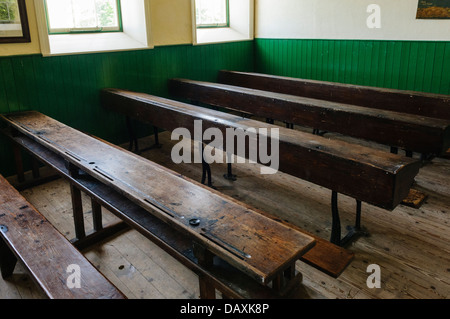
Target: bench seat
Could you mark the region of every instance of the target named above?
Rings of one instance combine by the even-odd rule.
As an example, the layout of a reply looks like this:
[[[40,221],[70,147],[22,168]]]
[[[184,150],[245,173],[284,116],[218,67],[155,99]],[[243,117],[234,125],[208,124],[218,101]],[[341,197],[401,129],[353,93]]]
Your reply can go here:
[[[37,284],[49,299],[127,299],[124,295],[91,264],[82,254],[29,203],[20,194],[17,190],[12,187],[4,177],[0,175],[0,256],[1,270],[3,278],[7,278],[12,275],[16,262],[20,261]],[[80,288],[70,288],[67,283],[72,272],[70,265],[78,265],[80,272]]]
[[[131,227],[149,239],[184,265],[200,276],[207,276],[211,285],[230,298],[257,299],[266,299],[281,298],[278,294],[268,287],[260,285],[249,277],[234,269],[219,259],[216,259],[214,267],[206,269],[199,265],[197,260],[193,253],[191,242],[188,237],[184,236],[156,218],[120,194],[105,185],[86,175],[71,176],[62,158],[26,136],[13,136],[8,132],[4,132],[13,142],[19,145],[27,152],[31,154],[41,162],[56,170],[58,174],[81,190],[119,218],[123,220]],[[300,260],[337,279],[354,258],[354,253],[349,250],[335,245],[313,234],[309,234],[316,239],[316,244],[313,248],[300,258]],[[290,294],[284,294],[282,298],[289,298]]]
[[[130,210],[125,208],[125,213],[118,213],[116,205],[108,202],[108,197],[100,196],[96,199],[108,209],[112,208],[123,220],[157,241],[179,257],[179,252],[174,252],[167,243],[179,234],[188,239],[199,266],[204,271],[200,273],[200,286],[205,286],[207,291],[203,296],[212,297],[210,281],[217,276],[207,275],[218,257],[262,287],[271,283],[277,287],[278,278],[288,269],[292,269],[296,261],[315,244],[314,238],[304,234],[298,230],[268,218],[251,210],[228,198],[167,169],[111,144],[79,132],[37,112],[27,112],[3,117],[16,133],[10,135],[15,141],[25,138],[44,150],[59,157],[59,169],[62,173],[61,165],[68,166],[65,173],[74,183],[87,176],[97,182],[96,189],[101,185],[109,187],[108,193],[114,191],[127,199],[125,206],[140,207],[138,221],[133,221]],[[154,234],[147,228],[154,224],[144,222],[150,218],[158,221],[168,227],[166,240],[156,239]],[[198,228],[190,222],[194,216],[199,219],[202,226]],[[151,180],[166,181],[160,184],[150,183]],[[74,168],[84,172],[79,174],[74,174]],[[44,162],[52,156],[44,155]],[[268,235],[272,240],[265,240]],[[205,253],[198,252],[205,248]]]

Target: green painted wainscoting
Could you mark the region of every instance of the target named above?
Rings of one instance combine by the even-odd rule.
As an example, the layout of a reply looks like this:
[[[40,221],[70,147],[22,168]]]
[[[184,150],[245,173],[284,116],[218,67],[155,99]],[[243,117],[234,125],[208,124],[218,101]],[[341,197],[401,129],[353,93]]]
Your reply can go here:
[[[372,86],[446,94],[450,94],[450,42],[408,41],[335,40],[272,39],[255,39],[255,69],[261,73],[327,81]]]
[[[184,45],[161,47],[149,50],[47,57],[39,55],[4,57],[0,57],[0,112],[4,113],[29,110],[37,110],[75,128],[91,133],[114,143],[124,143],[128,138],[123,117],[103,111],[99,103],[99,89],[113,87],[138,91],[168,97],[167,80],[173,77],[181,77],[216,82],[218,69],[230,69],[246,71],[254,71],[254,48],[253,41],[240,42],[200,46]],[[6,176],[15,174],[10,144],[8,140],[0,134],[0,173]],[[138,129],[143,134],[152,132],[150,128],[142,126]]]

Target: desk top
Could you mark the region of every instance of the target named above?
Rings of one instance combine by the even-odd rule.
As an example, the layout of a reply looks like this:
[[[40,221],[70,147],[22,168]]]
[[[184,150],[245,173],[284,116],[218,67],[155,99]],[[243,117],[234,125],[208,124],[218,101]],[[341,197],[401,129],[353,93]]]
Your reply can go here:
[[[364,202],[390,210],[394,209],[407,196],[421,165],[420,161],[350,142],[318,136],[298,130],[294,130],[227,113],[147,94],[117,89],[104,89],[101,93],[103,107],[165,130],[171,131],[179,127],[187,128],[194,139],[196,138],[194,121],[198,120],[202,121],[203,130],[210,127],[219,128],[225,136],[228,128],[245,131],[255,128],[258,132],[257,136],[268,136],[260,132],[260,129],[277,129],[279,133],[279,171],[305,180]],[[258,141],[250,137],[247,149]],[[222,146],[216,146],[226,151],[226,138]]]
[[[135,154],[104,142],[80,132],[38,112],[31,111],[0,116],[9,125],[65,158],[69,162],[100,181],[116,190],[158,218],[189,235],[197,242],[232,265],[264,284],[268,283],[279,273],[314,246],[315,239],[297,230],[277,222],[256,212],[235,200]]]

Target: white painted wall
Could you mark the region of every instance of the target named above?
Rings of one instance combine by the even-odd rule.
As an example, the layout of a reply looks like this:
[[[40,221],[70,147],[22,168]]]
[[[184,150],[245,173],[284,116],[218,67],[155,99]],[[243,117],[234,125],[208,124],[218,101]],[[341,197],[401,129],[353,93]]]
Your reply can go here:
[[[360,39],[383,40],[425,40],[450,41],[450,20],[422,20],[416,19],[418,0],[256,0],[255,25],[255,38],[326,39]],[[381,9],[381,29],[369,29],[366,22],[369,15],[366,8],[371,4],[378,4]]]

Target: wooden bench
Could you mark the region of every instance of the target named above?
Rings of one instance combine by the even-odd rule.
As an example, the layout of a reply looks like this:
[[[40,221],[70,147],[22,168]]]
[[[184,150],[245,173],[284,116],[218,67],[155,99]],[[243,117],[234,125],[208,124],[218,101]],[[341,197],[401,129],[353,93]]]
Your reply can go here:
[[[322,137],[298,131],[291,130],[225,113],[179,102],[145,94],[115,89],[104,89],[101,95],[103,107],[125,115],[131,118],[171,131],[176,128],[181,127],[186,128],[194,138],[194,120],[201,120],[205,129],[209,127],[214,127],[220,129],[224,135],[227,128],[233,128],[245,131],[250,128],[279,128],[280,171],[314,183],[327,188],[333,190],[332,203],[333,221],[332,242],[339,245],[347,242],[341,238],[341,230],[337,205],[337,193],[342,193],[364,202],[388,209],[394,209],[407,195],[420,166],[419,162],[411,159],[361,146],[344,142],[332,141]],[[358,205],[357,218],[360,213],[360,205]],[[355,226],[359,227],[358,220]]]
[[[52,299],[125,299],[126,297],[93,266],[84,256],[29,203],[20,194],[17,190],[12,187],[4,177],[0,175],[0,261],[2,277],[6,279],[12,275],[18,259],[23,265],[26,270],[46,295]],[[72,274],[71,265],[76,265],[80,272],[80,287],[68,286],[68,282],[75,283],[68,277]]]
[[[174,79],[169,81],[169,91],[171,95],[214,106],[244,112],[252,115],[309,127],[316,129],[337,133],[419,153],[440,155],[446,152],[450,145],[450,120],[445,120],[365,107],[285,94],[225,84],[196,81],[181,79]]]
[[[270,75],[258,73],[240,72],[223,70],[219,72],[218,80],[220,83],[274,92],[300,96],[311,98],[372,108],[416,115],[450,121],[450,95],[437,94],[413,91],[391,89],[347,84]],[[445,158],[450,158],[450,150],[449,148],[443,156]],[[393,152],[398,151],[393,147]]]
[[[417,115],[426,117],[430,117],[450,121],[450,96],[448,95],[382,88],[312,80],[255,73],[228,71],[224,70],[219,72],[218,80],[220,83],[274,92],[342,103],[377,109]]]
[[[315,245],[315,240],[296,229],[254,211],[250,208],[151,162],[108,143],[86,135],[36,112],[1,117],[20,134],[5,133],[15,141],[27,149],[41,160],[55,168],[68,179],[126,222],[153,240],[199,274],[202,297],[210,298],[215,296],[213,290],[217,288],[229,296],[244,296],[249,294],[248,290],[240,291],[242,285],[234,282],[233,278],[248,278],[242,282],[246,285],[251,280],[261,290],[267,292],[266,286],[271,285],[272,297],[283,291],[301,278],[301,273],[294,277],[295,261]],[[228,277],[229,272],[223,272],[221,266],[216,264],[217,258],[231,266],[234,274]],[[89,175],[76,173],[76,169],[80,169]],[[156,180],[165,180],[167,184],[157,184]],[[283,290],[281,281],[288,281]],[[190,252],[185,252],[190,245]]]

